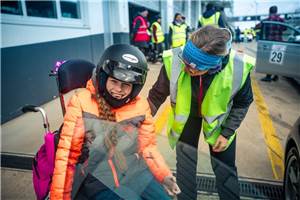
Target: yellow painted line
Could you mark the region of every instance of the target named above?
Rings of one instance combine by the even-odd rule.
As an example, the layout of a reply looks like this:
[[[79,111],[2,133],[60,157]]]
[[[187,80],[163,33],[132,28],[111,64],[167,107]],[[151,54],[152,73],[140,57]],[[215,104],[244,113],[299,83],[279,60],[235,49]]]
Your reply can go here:
[[[252,86],[254,95],[254,99],[257,107],[259,118],[262,129],[262,131],[264,135],[264,139],[267,146],[267,150],[269,158],[270,159],[273,173],[275,179],[277,179],[281,180],[283,177],[284,169],[284,165],[283,161],[284,157],[283,149],[279,140],[275,129],[271,120],[268,108],[264,100],[264,98],[257,82],[253,77],[252,79]]]
[[[170,105],[168,105],[164,107],[164,109],[160,115],[156,118],[155,123],[155,130],[156,134],[161,134],[161,133],[167,122],[169,114],[171,108]]]

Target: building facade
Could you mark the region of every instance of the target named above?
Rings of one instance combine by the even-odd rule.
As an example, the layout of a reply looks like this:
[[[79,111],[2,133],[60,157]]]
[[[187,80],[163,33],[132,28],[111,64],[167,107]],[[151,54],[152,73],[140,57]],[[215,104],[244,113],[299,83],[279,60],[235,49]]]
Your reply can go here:
[[[28,104],[41,105],[57,97],[58,93],[55,80],[48,75],[56,61],[72,59],[87,59],[96,65],[104,49],[108,46],[115,43],[130,43],[130,33],[132,20],[141,6],[148,8],[149,12],[150,21],[156,14],[160,13],[162,17],[162,28],[167,35],[169,23],[173,20],[173,16],[177,11],[186,16],[187,22],[192,27],[196,27],[197,21],[201,8],[201,3],[191,0],[183,1],[176,1],[170,0],[166,1],[116,0],[112,1],[106,0],[87,0],[83,1],[77,0],[72,0],[32,1],[20,0],[18,1],[1,1],[1,8],[1,89],[2,93],[1,98],[1,123],[6,122],[21,114],[20,109],[23,105]]]

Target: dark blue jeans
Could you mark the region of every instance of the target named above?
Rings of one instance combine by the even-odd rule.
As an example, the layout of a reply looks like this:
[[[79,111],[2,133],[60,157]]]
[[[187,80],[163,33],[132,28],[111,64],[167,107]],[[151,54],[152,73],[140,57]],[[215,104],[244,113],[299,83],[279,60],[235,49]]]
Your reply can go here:
[[[115,193],[109,189],[106,189],[102,191],[96,195],[93,199],[94,200],[119,200],[123,199],[121,198]]]
[[[120,186],[118,194],[109,189],[106,189],[102,191],[99,193],[93,198],[94,200],[171,200],[171,198],[167,194],[163,187],[162,187],[163,186],[154,179],[151,180],[141,195],[138,195],[134,193],[134,191],[130,188],[125,186]],[[143,182],[140,182],[138,180],[136,180],[138,183],[142,184]],[[125,194],[120,196],[118,194]],[[138,177],[137,178],[138,179]]]

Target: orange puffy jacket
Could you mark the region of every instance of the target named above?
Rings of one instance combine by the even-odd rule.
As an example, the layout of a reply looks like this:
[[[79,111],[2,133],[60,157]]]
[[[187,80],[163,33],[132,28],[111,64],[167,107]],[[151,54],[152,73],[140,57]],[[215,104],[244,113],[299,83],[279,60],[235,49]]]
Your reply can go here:
[[[87,84],[87,88],[76,92],[70,99],[64,119],[64,123],[61,134],[56,154],[55,166],[52,181],[50,192],[50,199],[71,199],[71,194],[75,169],[78,159],[81,154],[81,150],[84,140],[84,136],[85,132],[83,122],[82,113],[85,112],[90,113],[94,115],[99,116],[97,101],[92,97],[96,92],[92,80],[89,80]],[[138,152],[144,159],[153,175],[159,182],[163,181],[165,177],[171,175],[171,171],[158,151],[156,145],[156,138],[153,120],[147,100],[139,96],[130,102],[122,107],[113,110],[116,114],[116,122],[132,118],[136,116],[145,115],[145,119],[139,128],[138,135]]]

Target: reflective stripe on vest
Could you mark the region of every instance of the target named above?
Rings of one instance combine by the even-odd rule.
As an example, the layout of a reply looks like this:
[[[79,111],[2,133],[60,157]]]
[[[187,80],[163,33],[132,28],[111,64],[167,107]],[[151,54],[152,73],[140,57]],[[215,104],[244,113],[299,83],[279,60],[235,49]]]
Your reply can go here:
[[[233,98],[245,82],[247,77],[254,65],[246,59],[243,59],[232,50],[230,56],[229,62],[222,71],[215,75],[214,79],[206,93],[201,106],[203,120],[202,125],[206,141],[213,146],[221,131],[221,125],[227,117],[231,109]],[[172,148],[174,148],[183,130],[185,124],[178,124],[176,116],[183,116],[182,120],[186,122],[190,112],[191,92],[191,84],[189,76],[182,70],[184,66],[175,66],[176,58],[179,59],[176,53],[176,49],[173,49],[173,53],[169,50],[164,52],[163,57],[164,63],[170,83],[170,95],[172,103],[172,111],[170,115],[168,127],[172,127],[168,129],[169,141]],[[173,76],[173,68],[177,68],[181,69],[179,76]],[[231,143],[235,136],[234,134],[229,140],[228,145]],[[171,134],[174,126],[176,128],[175,133]],[[181,77],[185,77],[185,81],[180,81]],[[179,101],[183,95],[184,101]],[[220,98],[216,98],[217,95]],[[173,136],[177,135],[177,137]]]
[[[164,32],[163,34],[161,26],[158,22],[154,22],[151,26],[152,38],[152,42],[155,43],[160,43],[164,41]],[[154,24],[156,27],[156,33],[157,41],[154,40],[153,32],[153,28]]]
[[[171,111],[169,115],[167,131],[170,146],[174,149],[188,118],[190,110],[191,102],[187,97],[191,97],[191,87],[183,87],[180,92],[177,91],[178,85],[191,85],[191,80],[190,76],[183,71],[184,65],[180,60],[177,55],[182,52],[182,48],[175,48],[171,50],[164,51],[163,55],[164,65],[166,68],[168,78],[170,81],[170,91],[171,107]],[[182,106],[177,106],[178,103]]]
[[[171,77],[175,77],[171,79],[170,80],[170,94],[171,106],[175,107],[177,94],[177,90],[178,80],[181,70],[180,63],[181,65],[180,58],[179,60],[178,56],[172,56],[172,66],[176,66],[171,68]],[[178,55],[182,53],[182,49],[180,48],[176,48],[172,49],[172,54],[174,55]]]
[[[172,48],[180,47],[181,46],[185,45],[186,41],[186,26],[182,24],[182,25],[179,26],[171,24],[170,26],[172,30]]]
[[[220,16],[220,12],[216,12],[215,14],[208,18],[204,18],[202,15],[199,20],[202,26],[211,25],[217,27],[219,27],[218,23]]]

